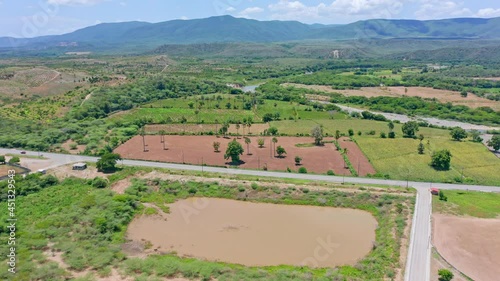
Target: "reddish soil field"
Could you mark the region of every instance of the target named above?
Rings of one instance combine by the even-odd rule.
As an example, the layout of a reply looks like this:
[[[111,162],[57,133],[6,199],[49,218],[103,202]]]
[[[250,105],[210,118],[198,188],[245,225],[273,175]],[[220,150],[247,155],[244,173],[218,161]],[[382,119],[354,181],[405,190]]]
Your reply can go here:
[[[348,138],[342,138],[339,143],[342,148],[347,148],[347,155],[349,160],[354,168],[360,176],[366,176],[368,173],[373,175],[377,173],[376,172],[372,165],[359,148],[357,144]]]
[[[440,215],[433,215],[433,241],[438,251],[449,263],[474,280],[491,281],[497,280],[500,275],[500,268],[497,264],[500,259],[500,227],[500,219],[486,219],[459,217]]]
[[[136,136],[116,149],[115,152],[120,154],[123,158],[178,163],[201,164],[203,158],[203,163],[212,166],[228,166],[230,162],[224,159],[224,154],[228,143],[233,139],[217,138],[213,136],[165,136],[167,150],[163,150],[163,145],[160,141],[160,136],[145,136],[148,151],[143,153],[142,137]],[[333,170],[336,175],[350,175],[349,170],[344,168],[343,158],[333,144],[329,143],[319,147],[295,147],[296,144],[312,143],[312,138],[286,137],[278,137],[278,145],[283,146],[287,152],[286,157],[280,158],[272,156],[270,147],[271,137],[264,137],[265,143],[264,148],[258,148],[257,141],[259,137],[251,137],[250,151],[251,155],[247,155],[247,146],[242,139],[238,139],[245,151],[241,158],[243,162],[240,166],[241,168],[260,169],[267,165],[268,170],[285,171],[288,167],[296,172],[300,166],[296,166],[294,159],[296,155],[303,158],[301,166],[306,167],[309,172],[320,173],[325,173],[329,170]],[[360,162],[370,164],[354,143],[350,144],[346,143],[346,148],[349,144],[348,153],[349,157],[353,156],[355,160],[359,154]],[[221,143],[219,154],[214,151],[212,144],[216,141]],[[361,170],[370,170],[363,166]]]

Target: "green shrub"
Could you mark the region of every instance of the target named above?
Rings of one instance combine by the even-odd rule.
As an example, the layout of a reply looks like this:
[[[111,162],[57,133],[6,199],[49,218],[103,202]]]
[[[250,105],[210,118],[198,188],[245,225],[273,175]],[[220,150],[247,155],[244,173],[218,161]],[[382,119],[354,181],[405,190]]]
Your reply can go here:
[[[334,176],[335,174],[333,170],[328,170],[327,172],[327,176],[328,175]]]
[[[299,173],[306,174],[307,173],[307,169],[304,167],[300,167],[298,170]]]
[[[92,181],[92,186],[98,188],[106,188],[108,184],[108,181],[106,179],[99,177],[95,177]]]
[[[450,281],[452,280],[454,276],[452,272],[450,270],[446,269],[440,269],[439,271],[438,269],[439,281]]]

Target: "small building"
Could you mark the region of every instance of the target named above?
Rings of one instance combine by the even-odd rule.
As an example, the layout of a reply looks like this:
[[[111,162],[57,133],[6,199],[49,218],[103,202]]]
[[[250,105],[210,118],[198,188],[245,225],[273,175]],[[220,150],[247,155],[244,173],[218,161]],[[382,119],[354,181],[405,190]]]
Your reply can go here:
[[[432,195],[438,195],[439,193],[439,189],[437,188],[431,188],[430,191]]]
[[[78,163],[74,164],[72,169],[75,170],[85,170],[87,168],[87,164],[85,163]]]

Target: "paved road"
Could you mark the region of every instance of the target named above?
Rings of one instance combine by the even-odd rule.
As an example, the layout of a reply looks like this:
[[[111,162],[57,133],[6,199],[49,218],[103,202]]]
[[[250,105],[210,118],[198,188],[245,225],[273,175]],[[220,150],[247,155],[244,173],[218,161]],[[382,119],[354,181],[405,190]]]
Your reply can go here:
[[[136,166],[182,170],[201,171],[219,173],[238,175],[247,175],[263,177],[302,179],[317,181],[333,182],[338,183],[370,184],[405,187],[408,186],[416,188],[417,192],[417,198],[412,227],[407,263],[405,273],[405,281],[428,281],[430,277],[430,244],[431,227],[430,222],[432,210],[432,199],[429,190],[431,186],[446,190],[466,190],[490,192],[500,192],[500,187],[452,184],[390,180],[366,178],[343,177],[307,174],[299,174],[253,170],[230,169],[215,167],[203,167],[199,166],[131,160],[123,160],[122,164],[129,166]],[[59,166],[77,162],[96,162],[98,158],[94,157],[75,155],[69,155],[49,153],[42,153],[44,157],[52,159],[53,164],[49,168],[53,168]],[[19,153],[19,151],[0,148],[0,154],[13,153]],[[32,152],[28,151],[26,155],[37,156],[41,154],[38,152]]]

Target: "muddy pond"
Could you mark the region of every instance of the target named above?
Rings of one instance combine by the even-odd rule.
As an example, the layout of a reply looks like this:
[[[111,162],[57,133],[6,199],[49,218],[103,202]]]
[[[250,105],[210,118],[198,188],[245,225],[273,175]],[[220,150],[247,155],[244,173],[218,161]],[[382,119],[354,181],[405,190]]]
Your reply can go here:
[[[375,240],[376,219],[369,213],[361,210],[325,207],[269,204],[212,198],[192,198],[178,201],[170,205],[170,213],[166,214],[137,217],[128,228],[128,238],[135,241],[149,241],[162,252],[176,252],[179,256],[192,257],[212,261],[219,261],[250,266],[264,266],[287,265],[318,267],[333,267],[343,265],[353,265],[369,253]]]

